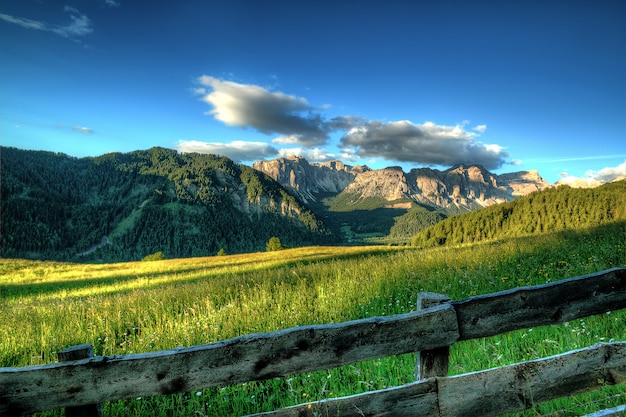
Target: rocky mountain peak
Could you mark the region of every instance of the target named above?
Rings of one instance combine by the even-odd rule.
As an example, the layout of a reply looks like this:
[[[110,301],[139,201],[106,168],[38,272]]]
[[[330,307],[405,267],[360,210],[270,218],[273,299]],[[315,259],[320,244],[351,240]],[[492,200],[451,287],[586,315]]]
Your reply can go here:
[[[468,209],[482,207],[511,200],[519,196],[551,187],[548,183],[540,177],[537,171],[523,171],[499,175],[493,174],[480,165],[458,165],[443,171],[429,168],[416,168],[405,174],[401,167],[396,166],[373,170],[367,167],[353,167],[338,161],[311,164],[302,157],[292,157],[256,162],[252,167],[264,172],[307,202],[316,201],[320,193],[345,194],[355,195],[348,200],[357,201],[371,197],[392,201],[403,200],[445,208],[452,206]]]
[[[373,197],[382,198],[388,201],[391,201],[410,197],[410,190],[403,171],[395,167],[391,167],[378,170],[370,170],[357,174],[354,179],[342,192],[355,194],[359,194],[364,197]]]
[[[337,160],[320,163],[310,163],[304,158],[299,155],[271,160],[258,161],[253,164],[253,168],[263,172],[297,195],[305,202],[312,202],[317,200],[316,194],[325,193],[338,194],[350,184],[358,174],[369,171],[369,168],[359,166],[353,167]]]

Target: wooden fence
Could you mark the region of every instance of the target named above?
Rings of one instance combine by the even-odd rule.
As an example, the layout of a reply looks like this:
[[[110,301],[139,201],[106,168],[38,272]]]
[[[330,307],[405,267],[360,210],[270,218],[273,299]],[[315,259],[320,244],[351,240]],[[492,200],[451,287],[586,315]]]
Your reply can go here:
[[[597,273],[537,286],[525,287],[454,301],[438,294],[421,293],[416,311],[400,315],[370,318],[336,324],[302,326],[274,332],[247,335],[211,344],[149,353],[91,357],[90,345],[82,345],[58,353],[62,362],[18,368],[0,368],[0,415],[20,415],[64,407],[67,415],[100,415],[98,403],[121,399],[191,391],[326,369],[372,359],[419,351],[415,383],[341,398],[324,400],[260,414],[268,416],[378,415],[489,416],[524,410],[542,402],[610,385],[626,382],[626,341],[602,344],[555,356],[457,376],[446,376],[449,346],[459,341],[490,336],[518,329],[561,323],[588,316],[626,308],[626,268],[616,268]]]

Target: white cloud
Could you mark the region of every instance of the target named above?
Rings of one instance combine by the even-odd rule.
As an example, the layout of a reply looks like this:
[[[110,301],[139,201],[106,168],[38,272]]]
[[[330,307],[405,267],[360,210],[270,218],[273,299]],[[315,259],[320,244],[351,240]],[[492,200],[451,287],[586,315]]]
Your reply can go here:
[[[465,130],[462,125],[449,126],[426,122],[420,125],[405,121],[388,122],[370,121],[350,130],[341,139],[341,146],[356,149],[360,157],[381,157],[389,161],[410,162],[422,164],[448,166],[458,164],[479,164],[488,169],[496,169],[503,165],[508,155],[501,146],[494,144],[484,144],[475,140],[476,134]]]
[[[299,137],[292,135],[290,136],[282,136],[272,139],[273,144],[274,143],[283,144],[297,144],[300,142]]]
[[[602,184],[602,183],[593,178],[588,177],[586,178],[582,178],[571,175],[565,171],[560,174],[560,179],[556,184],[565,184],[570,186],[574,188],[589,188],[596,187]]]
[[[87,127],[75,126],[73,126],[72,129],[85,134],[92,134],[93,132],[93,130]]]
[[[20,26],[28,29],[41,30],[47,30],[45,25],[41,22],[36,21],[28,19],[17,17],[12,16],[0,13],[0,19],[10,23],[16,24]]]
[[[181,140],[176,144],[176,149],[181,152],[190,153],[192,152],[206,154],[214,154],[226,156],[236,162],[247,161],[253,161],[267,157],[273,157],[278,155],[278,150],[264,142],[240,141],[235,141],[227,143],[211,142],[206,142],[194,140]]]
[[[344,162],[356,162],[360,159],[358,154],[355,149],[349,148],[344,148],[337,159],[338,159]]]
[[[0,14],[0,19],[10,23],[16,24],[24,28],[29,29],[47,31],[68,38],[74,38],[86,35],[93,32],[90,20],[87,16],[81,13],[75,8],[69,6],[65,6],[64,11],[70,14],[71,22],[66,26],[37,21],[25,18],[11,16],[6,14]]]
[[[322,148],[314,148],[310,149],[298,148],[283,148],[278,150],[278,155],[281,157],[288,157],[293,155],[298,156],[304,157],[307,161],[314,162],[324,162],[332,160],[337,159],[336,155]]]
[[[271,91],[258,85],[242,84],[204,75],[197,80],[201,87],[195,89],[195,93],[201,95],[203,100],[213,107],[207,113],[225,124],[245,128],[249,127],[266,134],[279,134],[271,141],[277,144],[298,146],[303,157],[309,151],[311,160],[324,160],[328,157],[322,149],[327,145],[332,132],[344,132],[339,144],[343,156],[352,161],[362,158],[383,158],[390,161],[447,166],[458,164],[479,164],[488,169],[497,169],[505,163],[508,155],[499,144],[486,144],[476,140],[488,127],[483,124],[469,129],[469,120],[452,126],[438,124],[428,121],[420,125],[407,120],[387,122],[373,121],[349,115],[327,119],[319,112],[330,106],[314,107],[304,98]]]
[[[328,139],[329,129],[321,115],[315,112],[317,108],[309,105],[306,99],[288,95],[278,92],[272,92],[259,86],[244,84],[221,80],[210,76],[204,75],[197,80],[200,84],[211,89],[210,93],[204,95],[202,99],[214,108],[207,113],[228,125],[242,127],[250,127],[267,134],[277,133],[287,137],[296,138],[298,143],[304,146],[317,146],[325,144]]]
[[[64,10],[70,14],[71,22],[68,26],[57,26],[51,29],[51,31],[64,37],[71,38],[87,35],[93,31],[89,18],[73,7],[65,6]]]
[[[606,183],[611,182],[621,177],[622,178],[626,177],[626,159],[623,163],[615,167],[606,167],[601,169],[597,171],[590,170],[585,173],[586,177],[596,179],[602,183]]]
[[[567,184],[573,187],[594,187],[617,180],[626,178],[626,159],[623,163],[615,167],[607,167],[603,168],[598,171],[593,170],[589,170],[586,172],[584,177],[577,177],[566,172],[560,173],[560,177],[559,184]]]

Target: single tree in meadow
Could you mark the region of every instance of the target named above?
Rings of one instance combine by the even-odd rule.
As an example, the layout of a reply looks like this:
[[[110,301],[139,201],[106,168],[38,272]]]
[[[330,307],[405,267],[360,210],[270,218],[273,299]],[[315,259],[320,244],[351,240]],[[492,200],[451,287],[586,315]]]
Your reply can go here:
[[[267,243],[266,246],[266,251],[270,252],[272,251],[276,251],[284,249],[284,247],[281,243],[279,238],[277,237],[271,237]]]

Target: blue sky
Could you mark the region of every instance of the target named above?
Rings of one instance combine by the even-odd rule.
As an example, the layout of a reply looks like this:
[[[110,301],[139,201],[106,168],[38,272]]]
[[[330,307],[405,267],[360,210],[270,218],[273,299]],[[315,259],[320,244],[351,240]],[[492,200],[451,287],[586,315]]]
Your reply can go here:
[[[68,0],[64,1],[0,0],[0,139],[3,146],[55,151],[81,157],[161,146],[180,150],[223,154],[243,163],[298,154],[312,162],[332,159],[379,168],[387,166],[447,168],[458,163],[481,164],[496,173],[535,169],[551,184],[564,177],[612,179],[626,171],[626,3],[622,1],[368,1],[278,1]]]

